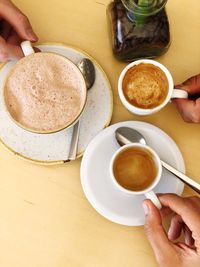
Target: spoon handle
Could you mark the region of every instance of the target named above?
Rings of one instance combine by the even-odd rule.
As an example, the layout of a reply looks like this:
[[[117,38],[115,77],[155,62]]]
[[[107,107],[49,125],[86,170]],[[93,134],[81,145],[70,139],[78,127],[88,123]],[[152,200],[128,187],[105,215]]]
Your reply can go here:
[[[73,131],[71,141],[69,154],[68,157],[69,160],[74,160],[76,159],[78,144],[79,135],[80,125],[80,121],[78,120],[75,125],[74,124]]]
[[[181,172],[171,166],[165,162],[161,160],[161,162],[162,166],[172,173],[183,182],[186,184],[199,194],[200,194],[200,184],[190,178]]]

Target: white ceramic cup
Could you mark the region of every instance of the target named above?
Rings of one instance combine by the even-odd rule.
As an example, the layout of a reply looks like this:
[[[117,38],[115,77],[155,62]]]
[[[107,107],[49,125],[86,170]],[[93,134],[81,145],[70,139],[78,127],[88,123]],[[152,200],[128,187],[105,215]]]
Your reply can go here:
[[[48,134],[60,131],[64,129],[70,128],[70,127],[74,126],[76,122],[80,119],[82,115],[86,105],[87,95],[87,90],[85,81],[83,76],[81,72],[77,66],[69,59],[61,55],[58,55],[64,58],[68,63],[72,65],[74,69],[79,75],[80,81],[83,83],[84,87],[84,104],[80,112],[74,119],[70,124],[67,124],[62,127],[58,129],[54,129],[46,131],[35,130],[27,127],[23,125],[14,119],[10,113],[7,107],[6,101],[5,100],[5,105],[8,112],[15,123],[22,128],[28,131],[40,134]],[[35,52],[30,41],[24,41],[21,43],[21,47],[25,57],[30,56],[35,53]],[[52,51],[51,53],[53,53]]]
[[[129,195],[145,195],[146,197],[147,198],[151,200],[158,209],[161,209],[162,206],[158,198],[154,192],[153,190],[159,182],[161,178],[162,172],[162,167],[160,159],[156,152],[151,148],[149,146],[138,143],[132,143],[127,145],[126,145],[118,149],[113,156],[110,163],[110,174],[113,182],[116,187],[122,192]],[[154,180],[152,184],[147,188],[144,190],[139,191],[135,191],[129,190],[120,185],[117,181],[115,177],[113,169],[115,160],[119,154],[127,149],[131,148],[135,148],[135,147],[144,149],[145,150],[151,153],[152,157],[157,168],[157,175]]]
[[[134,114],[143,116],[152,114],[158,112],[168,104],[172,98],[188,98],[188,94],[186,91],[179,89],[174,89],[174,84],[173,79],[170,73],[166,67],[160,63],[156,61],[147,59],[141,59],[143,60],[138,60],[131,63],[124,68],[120,75],[118,82],[118,90],[119,96],[123,104],[130,112]],[[123,80],[128,70],[132,67],[142,63],[148,64],[152,64],[160,68],[165,74],[168,80],[169,86],[168,94],[164,102],[163,102],[158,106],[154,108],[150,109],[145,109],[137,107],[129,103],[127,99],[125,98],[122,87]]]

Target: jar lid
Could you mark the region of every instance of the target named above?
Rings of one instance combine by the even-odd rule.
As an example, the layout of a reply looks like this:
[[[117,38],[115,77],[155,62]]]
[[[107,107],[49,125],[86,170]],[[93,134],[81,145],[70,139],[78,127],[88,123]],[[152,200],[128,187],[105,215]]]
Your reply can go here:
[[[138,15],[146,16],[150,16],[153,15],[161,10],[166,5],[167,1],[168,0],[121,0],[126,9],[128,9],[128,11],[132,12]]]

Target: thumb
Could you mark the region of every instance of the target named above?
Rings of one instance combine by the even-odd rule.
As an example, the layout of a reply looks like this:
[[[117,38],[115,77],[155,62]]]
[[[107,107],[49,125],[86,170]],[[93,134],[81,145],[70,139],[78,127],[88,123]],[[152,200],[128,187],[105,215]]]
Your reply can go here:
[[[169,259],[168,258],[170,254],[171,256],[174,250],[174,249],[170,241],[169,241],[165,232],[162,225],[162,221],[161,216],[158,210],[150,200],[146,200],[143,202],[143,206],[145,214],[145,232],[154,252],[157,260],[159,263],[164,261],[168,261]]]
[[[194,101],[186,99],[174,99],[172,102],[175,104],[179,112],[183,118],[186,122],[190,122],[199,123],[200,121],[200,101],[198,100]]]
[[[1,6],[0,16],[4,19],[10,23],[17,33],[21,38],[27,40],[32,41],[34,42],[38,40],[38,38],[34,32],[30,23],[27,17],[13,4],[9,1],[10,2],[5,1],[7,2],[2,1]]]

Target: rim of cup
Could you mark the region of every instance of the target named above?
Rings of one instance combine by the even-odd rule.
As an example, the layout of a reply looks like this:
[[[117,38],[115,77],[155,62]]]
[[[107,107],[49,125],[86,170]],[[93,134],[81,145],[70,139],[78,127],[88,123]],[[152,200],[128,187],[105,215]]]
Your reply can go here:
[[[167,68],[162,64],[154,60],[148,59],[140,59],[128,64],[123,70],[120,75],[118,81],[118,92],[121,100],[124,105],[126,105],[129,110],[136,110],[139,112],[143,113],[143,115],[155,113],[156,112],[163,108],[170,100],[173,92],[174,84],[172,76]],[[158,106],[151,109],[147,109],[141,108],[135,106],[130,103],[129,102],[124,95],[122,87],[123,80],[127,72],[131,67],[141,64],[141,63],[150,64],[154,65],[160,68],[165,74],[168,80],[169,85],[168,94],[165,100]]]
[[[13,69],[14,69],[15,65],[12,66],[9,72],[6,76],[4,80],[3,91],[4,99],[4,103],[6,110],[9,115],[10,118],[21,128],[27,131],[32,132],[38,134],[49,134],[58,132],[71,127],[79,120],[85,108],[87,100],[87,89],[84,77],[79,69],[76,64],[66,57],[58,53],[52,52],[39,52],[41,53],[50,54],[54,54],[63,58],[70,64],[71,64],[77,73],[79,73],[81,78],[84,85],[84,103],[79,113],[74,119],[72,122],[62,126],[62,127],[50,130],[44,131],[46,130],[35,130],[25,126],[13,118],[7,106],[7,103],[5,93],[5,86],[8,79],[12,73]],[[32,53],[32,54],[25,56],[21,59],[18,61],[22,60],[27,57],[32,57],[36,53]]]
[[[135,195],[139,195],[144,194],[153,190],[159,182],[161,178],[162,172],[162,168],[161,161],[158,155],[150,146],[139,143],[130,143],[132,144],[128,144],[121,147],[115,152],[111,159],[110,166],[109,171],[110,169],[110,175],[114,183],[119,190],[127,194]],[[149,187],[144,190],[138,191],[133,191],[125,188],[118,183],[114,175],[113,171],[113,167],[116,157],[123,151],[132,147],[139,147],[149,151],[152,155],[157,168],[157,173],[156,177],[153,182]]]

